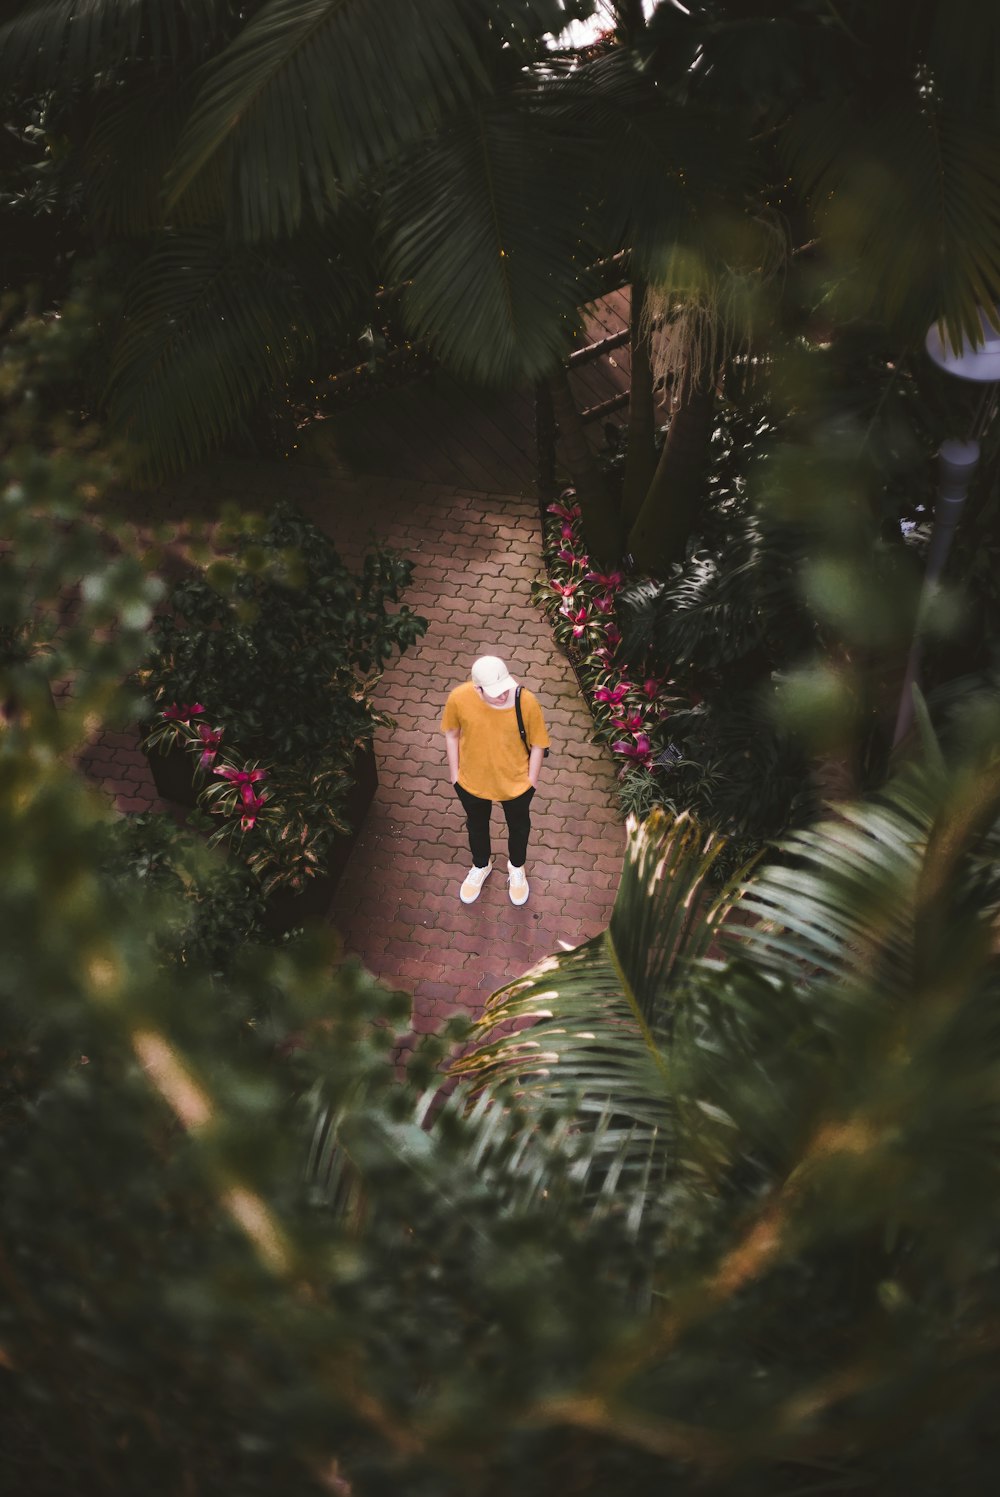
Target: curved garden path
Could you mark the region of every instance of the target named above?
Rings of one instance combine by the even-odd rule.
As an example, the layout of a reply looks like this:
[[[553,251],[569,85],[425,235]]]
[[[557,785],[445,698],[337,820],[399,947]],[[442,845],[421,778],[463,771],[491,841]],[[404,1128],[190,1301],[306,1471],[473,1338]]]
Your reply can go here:
[[[605,751],[590,743],[591,719],[570,666],[555,645],[548,624],[530,601],[531,582],[542,573],[537,504],[533,497],[382,476],[352,477],[318,458],[286,464],[226,462],[126,505],[129,518],[144,524],[208,520],[226,500],[263,511],[281,496],[295,501],[330,534],[348,561],[376,536],[410,557],[416,570],[405,602],[430,621],[425,638],[387,668],[375,700],[397,723],[376,737],[380,787],[328,917],[346,946],[385,982],[414,994],[413,1030],[425,1033],[455,1011],[476,1014],[488,994],[551,952],[576,945],[605,927],[617,887],[625,838],[613,791],[614,771]],[[533,831],[527,864],[532,896],[518,909],[507,898],[503,818],[494,813],[494,871],[477,903],[467,907],[458,900],[458,886],[470,862],[461,811],[449,782],[438,719],[449,688],[466,678],[471,661],[482,653],[498,653],[544,705],[553,745],[533,807]],[[134,733],[108,733],[86,750],[80,762],[129,811],[162,809]]]

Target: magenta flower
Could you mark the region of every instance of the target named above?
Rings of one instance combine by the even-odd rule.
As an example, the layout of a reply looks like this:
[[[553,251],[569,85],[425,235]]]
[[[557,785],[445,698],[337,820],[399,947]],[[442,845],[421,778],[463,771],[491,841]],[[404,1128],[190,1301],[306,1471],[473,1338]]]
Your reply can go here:
[[[237,790],[243,809],[241,827],[244,831],[252,829],[256,823],[257,813],[267,798],[266,794],[257,795],[252,786],[266,779],[267,771],[263,769],[245,770],[237,770],[228,766],[218,766],[213,770],[214,774],[227,780]]]
[[[621,703],[628,694],[629,686],[624,682],[612,688],[602,687],[597,689],[594,693],[594,701],[605,703],[616,706]]]
[[[560,529],[560,536],[565,541],[574,539],[574,528],[572,524],[567,522],[562,525]]]
[[[203,704],[197,703],[192,705],[184,704],[180,705],[174,704],[164,709],[162,713],[163,719],[189,724],[192,717],[204,714],[205,710]]]
[[[658,694],[663,683],[663,678],[658,678],[650,677],[643,682],[641,689],[646,696],[652,701]]]
[[[617,571],[607,574],[592,570],[585,574],[586,580],[595,581],[608,590],[613,592],[621,586],[624,580],[624,575]]]
[[[566,601],[560,611],[573,626],[572,632],[573,638],[580,638],[586,630],[589,620],[588,612],[586,606],[582,607],[574,614]]]
[[[621,740],[612,744],[613,751],[630,760],[635,764],[647,768],[651,766],[652,759],[651,752],[651,741],[647,734],[641,733],[631,742]]]
[[[557,552],[557,557],[565,563],[571,566],[586,565],[586,558],[577,556],[571,551],[564,547]]]
[[[199,760],[200,768],[206,768],[214,762],[222,736],[222,729],[212,729],[206,724],[200,724],[198,730],[203,747]]]
[[[246,831],[252,829],[256,825],[257,813],[267,800],[266,792],[257,796],[250,786],[245,786],[240,790],[244,813],[241,818],[241,830]]]
[[[251,786],[267,778],[267,771],[263,769],[246,770],[240,771],[228,766],[218,766],[214,771],[215,775],[225,778],[241,790],[246,786]]]
[[[547,507],[547,512],[557,515],[569,522],[580,517],[581,511],[579,505],[566,506],[559,502],[555,502]]]
[[[605,636],[608,644],[612,649],[620,643],[622,638],[621,634],[617,627],[612,623],[605,624]]]
[[[612,718],[613,726],[621,730],[636,734],[642,729],[643,723],[642,715],[638,712],[632,712],[628,716]]]
[[[553,581],[552,584],[553,590],[564,599],[564,606],[573,598],[576,590],[577,584],[574,582],[563,584]]]
[[[606,614],[610,612],[613,606],[613,597],[609,594],[603,594],[594,598],[594,603],[597,609],[602,613]]]
[[[214,774],[228,780],[237,790],[243,798],[245,790],[253,794],[252,786],[267,777],[267,771],[262,769],[240,771],[227,766],[219,766],[214,769]]]

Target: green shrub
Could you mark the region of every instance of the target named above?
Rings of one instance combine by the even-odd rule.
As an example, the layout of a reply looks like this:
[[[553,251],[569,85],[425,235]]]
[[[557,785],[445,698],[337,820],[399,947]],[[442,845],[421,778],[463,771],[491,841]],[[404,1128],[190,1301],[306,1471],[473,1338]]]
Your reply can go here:
[[[221,561],[179,583],[170,595],[169,610],[154,623],[154,651],[139,678],[158,709],[144,744],[149,752],[183,745],[191,754],[193,779],[202,782],[201,803],[225,818],[214,839],[233,841],[269,891],[282,885],[297,890],[321,869],[336,837],[352,830],[344,816],[356,751],[371,744],[376,728],[392,721],[373,707],[372,695],[387,659],[397,650],[402,653],[427,631],[427,622],[404,605],[390,613],[412,575],[412,563],[379,545],[367,554],[357,576],[346,567],[326,535],[288,505],[279,505],[259,527],[242,520],[233,535],[233,566]]]
[[[368,553],[357,576],[344,565],[329,538],[288,504],[279,504],[259,529],[242,522],[232,537],[237,567],[221,562],[176,584],[153,630],[153,650],[141,680],[158,710],[177,703],[202,702],[213,725],[223,728],[226,744],[270,762],[318,757],[370,741],[385,717],[373,709],[370,698],[384,665],[395,651],[403,652],[426,632],[428,622],[403,605],[391,612],[412,577],[412,563],[380,545]]]
[[[247,943],[270,940],[262,928],[263,900],[257,881],[244,866],[210,850],[196,834],[177,825],[169,815],[147,814],[124,817],[98,827],[99,866],[111,892],[156,907],[157,918],[149,922],[150,937],[159,960],[171,966],[198,970],[219,977],[230,976],[236,959]]]

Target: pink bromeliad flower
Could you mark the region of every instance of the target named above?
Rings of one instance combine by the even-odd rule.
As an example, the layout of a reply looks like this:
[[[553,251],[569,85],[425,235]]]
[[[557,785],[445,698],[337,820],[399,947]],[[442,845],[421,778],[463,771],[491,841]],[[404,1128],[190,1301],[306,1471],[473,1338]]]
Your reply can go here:
[[[238,770],[228,766],[219,766],[214,769],[214,774],[223,778],[236,786],[240,791],[267,778],[267,773],[266,769]]]
[[[564,547],[556,553],[559,560],[571,566],[585,566],[588,558],[577,556],[574,552]]]
[[[246,831],[252,829],[256,825],[257,813],[267,800],[267,794],[263,793],[258,796],[250,786],[245,786],[240,790],[244,813],[241,818],[241,830]]]
[[[641,713],[633,712],[625,716],[611,718],[613,726],[623,731],[638,734],[643,727],[643,718]]]
[[[609,594],[603,594],[595,597],[594,602],[595,606],[602,614],[608,614],[613,607],[613,597]]]
[[[572,632],[573,638],[580,638],[584,633],[590,620],[586,606],[582,607],[575,613],[570,609],[568,599],[563,605],[560,611],[573,626]]]
[[[239,771],[228,766],[217,766],[214,770],[214,774],[228,780],[237,790],[245,812],[241,819],[241,827],[244,831],[252,828],[256,824],[257,812],[267,799],[266,794],[257,795],[253,789],[254,785],[266,779],[268,771],[261,769]]]
[[[622,636],[615,624],[609,622],[604,629],[607,644],[612,650],[621,642]]]
[[[554,581],[551,584],[553,589],[558,595],[564,599],[564,608],[573,598],[578,584],[574,582],[564,584]]]
[[[213,762],[217,755],[218,747],[222,738],[222,729],[211,729],[207,724],[199,724],[198,731],[203,747],[199,760],[200,768],[208,768]]]
[[[593,694],[594,701],[616,706],[622,702],[628,694],[629,688],[627,683],[623,682],[613,687],[599,687]]]
[[[651,701],[657,696],[664,682],[664,678],[648,677],[642,684],[641,689],[644,695]]]
[[[554,502],[547,507],[547,512],[557,515],[569,522],[579,518],[581,513],[580,505],[572,505],[568,506],[558,502]]]
[[[624,580],[624,576],[621,572],[615,571],[609,574],[605,574],[594,570],[585,573],[586,580],[597,582],[611,593],[620,588]]]
[[[164,709],[161,715],[167,720],[188,724],[192,717],[203,715],[205,711],[204,705],[196,703],[191,705],[185,704],[174,704]]]
[[[632,742],[620,739],[611,745],[614,752],[642,767],[649,768],[652,762],[650,737],[644,733],[639,733]]]

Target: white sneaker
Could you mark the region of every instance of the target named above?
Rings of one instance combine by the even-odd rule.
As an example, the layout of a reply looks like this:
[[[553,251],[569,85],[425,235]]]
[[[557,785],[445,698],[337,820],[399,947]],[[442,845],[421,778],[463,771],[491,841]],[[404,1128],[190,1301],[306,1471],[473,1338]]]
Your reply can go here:
[[[526,902],[529,896],[529,887],[524,867],[515,868],[508,859],[508,873],[509,895],[511,902],[516,906],[521,906]]]
[[[492,870],[492,861],[483,868],[473,867],[465,879],[460,890],[460,898],[463,903],[470,904],[477,900],[483,885]]]

